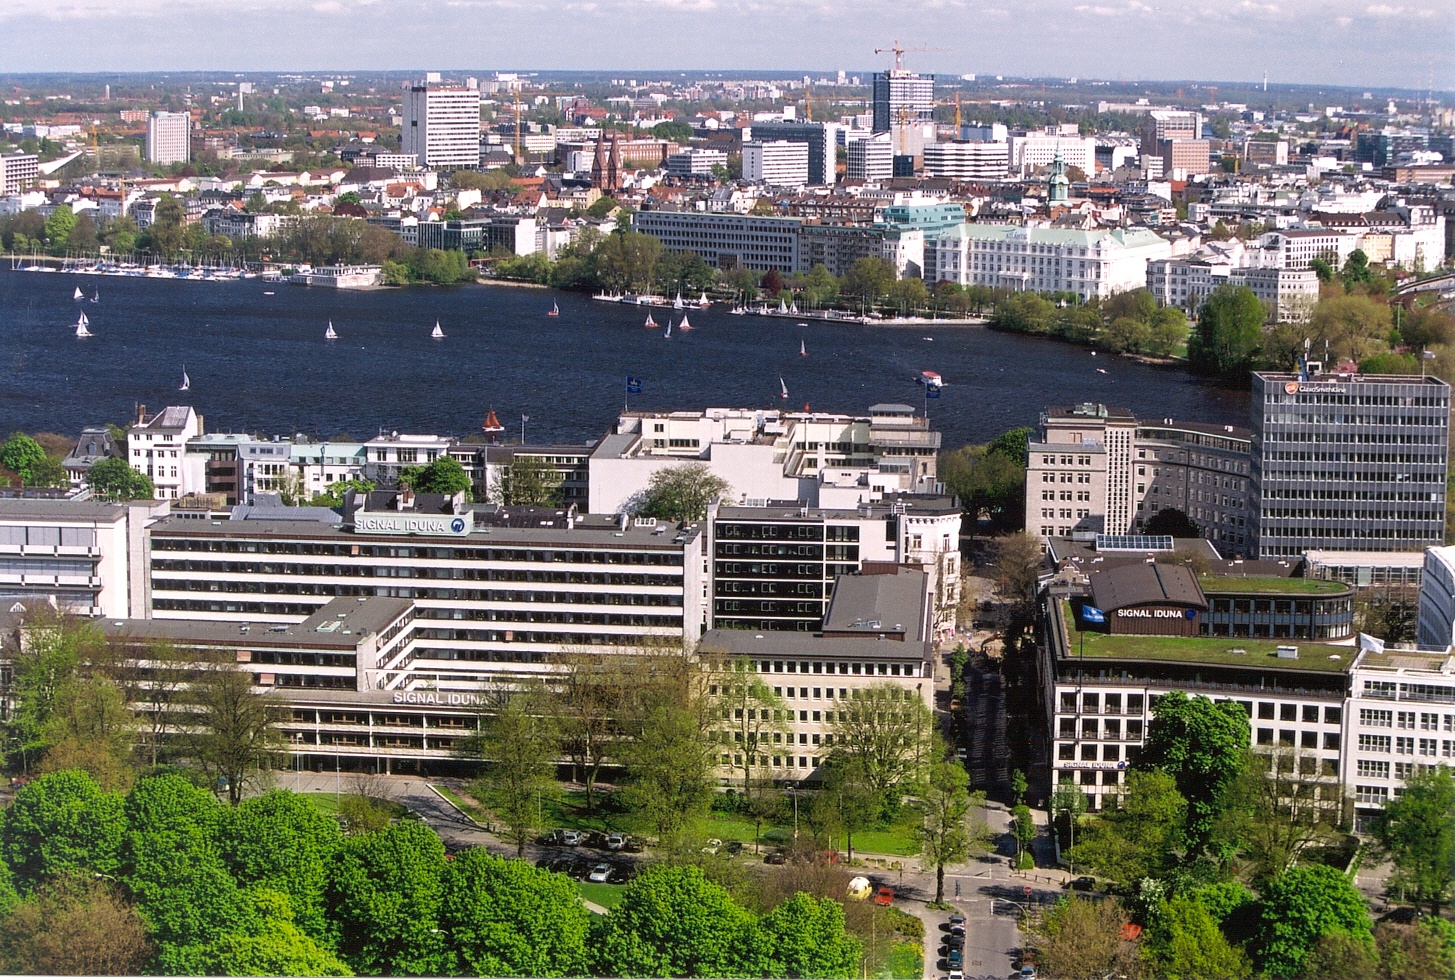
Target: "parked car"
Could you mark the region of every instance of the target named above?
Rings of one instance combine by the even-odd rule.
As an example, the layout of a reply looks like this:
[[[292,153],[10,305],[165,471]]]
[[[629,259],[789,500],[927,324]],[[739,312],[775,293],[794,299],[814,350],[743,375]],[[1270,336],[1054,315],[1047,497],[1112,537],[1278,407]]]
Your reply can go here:
[[[586,879],[597,863],[589,858],[576,858],[572,863],[568,875],[577,881]]]
[[[949,949],[954,948],[963,949],[965,942],[965,938],[963,934],[951,934],[945,937],[944,948]]]
[[[632,880],[638,875],[638,868],[634,865],[620,865],[614,866],[608,883],[622,884]]]
[[[946,980],[964,980],[964,973],[960,970],[949,970]]]
[[[641,853],[644,849],[646,845],[646,840],[639,836],[628,836],[625,841],[622,850],[627,853]]]
[[[784,865],[787,861],[787,854],[780,850],[771,852],[764,857],[764,863],[771,865]]]
[[[592,868],[588,875],[588,881],[598,883],[606,883],[610,879],[612,872],[612,865],[605,863],[599,863]]]
[[[1073,890],[1084,891],[1091,891],[1096,889],[1096,878],[1089,876],[1081,876],[1067,883],[1067,887]]]
[[[558,856],[552,859],[548,867],[550,871],[557,873],[569,874],[576,860],[568,856]]]
[[[590,831],[583,834],[583,846],[600,849],[606,848],[606,834],[596,831]]]
[[[605,845],[608,850],[617,851],[621,851],[625,847],[626,839],[624,835],[619,833],[611,833],[606,836]]]
[[[573,830],[567,830],[562,832],[561,843],[567,846],[575,847],[583,844],[584,836],[581,832]]]
[[[963,951],[958,948],[951,948],[946,955],[946,961],[949,968],[954,969],[959,969],[963,968]]]
[[[1020,980],[1036,980],[1038,974],[1035,966],[1031,965],[1026,965],[1021,968],[1019,975]]]
[[[954,913],[948,918],[948,924],[951,928],[957,925],[963,927],[966,921],[964,914]]]
[[[550,832],[539,837],[536,842],[541,845],[558,845],[562,844],[565,831],[558,829]]]
[[[875,905],[888,906],[892,905],[895,896],[894,889],[888,886],[883,886],[877,889],[874,898]]]

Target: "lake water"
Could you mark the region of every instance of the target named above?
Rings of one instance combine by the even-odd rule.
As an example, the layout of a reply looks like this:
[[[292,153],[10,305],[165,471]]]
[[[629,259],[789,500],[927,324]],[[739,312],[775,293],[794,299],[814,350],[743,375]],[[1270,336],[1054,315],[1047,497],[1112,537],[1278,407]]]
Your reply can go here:
[[[964,327],[872,327],[731,316],[721,307],[691,312],[691,332],[644,329],[645,309],[595,302],[579,294],[494,286],[338,291],[256,281],[218,283],[19,272],[0,268],[0,434],[16,429],[77,433],[84,424],[129,421],[137,405],[191,404],[206,417],[207,430],[368,438],[382,429],[470,436],[492,406],[514,440],[526,415],[528,441],[578,442],[603,435],[622,408],[625,377],[641,377],[644,393],[630,396],[632,409],[683,410],[728,406],[860,413],[876,402],[899,402],[924,407],[919,371],[939,371],[947,387],[928,409],[948,448],[987,440],[1014,425],[1034,425],[1045,404],[1096,401],[1130,408],[1139,416],[1247,425],[1247,392],[1211,386],[1178,370],[1149,367],[1063,343]],[[74,337],[78,308],[87,313],[93,338]],[[99,303],[72,301],[75,287],[101,294]],[[193,388],[178,392],[184,366]],[[340,339],[323,339],[330,319]],[[429,338],[437,319],[447,337]],[[554,298],[561,316],[545,316]],[[781,377],[790,397],[779,398]],[[669,310],[653,312],[664,324]]]

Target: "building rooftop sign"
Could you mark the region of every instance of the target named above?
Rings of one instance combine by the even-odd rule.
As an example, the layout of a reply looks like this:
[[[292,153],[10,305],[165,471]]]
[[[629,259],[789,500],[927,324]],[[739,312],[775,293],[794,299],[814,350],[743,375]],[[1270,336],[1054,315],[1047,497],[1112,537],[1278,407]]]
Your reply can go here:
[[[403,512],[384,512],[358,511],[354,517],[354,528],[357,533],[386,535],[417,534],[421,535],[462,537],[468,534],[472,528],[473,521],[469,516]]]

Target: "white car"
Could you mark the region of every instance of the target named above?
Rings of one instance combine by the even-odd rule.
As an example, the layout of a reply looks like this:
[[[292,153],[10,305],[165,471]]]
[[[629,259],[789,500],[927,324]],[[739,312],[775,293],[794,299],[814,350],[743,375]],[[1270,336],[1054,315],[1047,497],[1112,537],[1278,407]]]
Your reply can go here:
[[[613,851],[618,851],[622,850],[625,844],[625,838],[623,834],[617,833],[612,833],[607,835],[606,840],[606,848]]]
[[[608,882],[612,869],[610,864],[602,863],[595,866],[588,875],[588,881],[598,883],[604,883]]]
[[[573,847],[581,845],[585,836],[578,831],[568,830],[562,834],[562,844]]]
[[[947,980],[964,980],[964,976],[963,971],[957,970],[951,970],[947,975]]]

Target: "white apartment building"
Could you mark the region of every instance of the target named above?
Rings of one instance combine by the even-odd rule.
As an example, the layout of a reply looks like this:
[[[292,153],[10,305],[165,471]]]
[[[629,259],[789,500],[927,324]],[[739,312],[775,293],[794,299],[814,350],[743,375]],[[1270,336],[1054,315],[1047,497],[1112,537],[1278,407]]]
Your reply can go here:
[[[1444,645],[1434,650],[1361,650],[1350,671],[1351,687],[1346,712],[1343,781],[1354,802],[1356,830],[1367,830],[1370,819],[1387,801],[1401,795],[1404,780],[1419,770],[1439,765],[1455,766],[1455,658]]]
[[[128,461],[132,468],[152,479],[158,500],[174,500],[185,495],[204,492],[206,485],[205,460],[187,452],[187,443],[204,432],[203,418],[189,406],[170,406],[149,418],[144,405],[138,407],[137,421],[127,432]]]
[[[1040,225],[962,224],[926,242],[926,270],[934,269],[934,279],[1017,291],[1074,293],[1086,300],[1146,287],[1148,262],[1171,257],[1172,244],[1146,228],[1118,228],[1110,231],[1061,229]]]
[[[613,432],[602,438],[589,459],[589,513],[621,514],[646,489],[655,471],[700,462],[731,486],[730,501],[791,501],[817,507],[844,509],[879,500],[888,493],[938,493],[936,459],[941,437],[910,405],[882,404],[871,406],[866,416],[737,409],[622,414]]]
[[[18,152],[9,154],[0,154],[0,195],[9,195],[18,194],[37,180],[39,173],[39,162],[36,154]]]
[[[412,85],[405,90],[401,142],[401,152],[413,156],[420,166],[437,170],[478,169],[480,158],[480,95],[477,88],[427,83]]]
[[[1335,268],[1341,268],[1359,244],[1359,236],[1336,230],[1310,229],[1286,229],[1266,233],[1257,240],[1257,247],[1268,252],[1275,267],[1287,269],[1308,269],[1314,259],[1325,259]]]
[[[1284,268],[1283,256],[1278,249],[1247,248],[1238,242],[1206,244],[1191,255],[1150,261],[1147,267],[1147,288],[1162,305],[1177,307],[1193,315],[1212,292],[1224,285],[1243,286],[1253,291],[1269,310],[1270,317],[1278,322],[1299,322],[1307,319],[1319,296],[1320,283],[1315,272],[1307,268]]]
[[[765,142],[751,141],[742,144],[743,179],[749,182],[776,186],[801,187],[809,182],[809,145],[805,142],[777,140]]]
[[[155,111],[148,116],[146,134],[146,161],[162,165],[185,163],[190,160],[190,134],[191,126],[190,115],[185,112],[178,113]]]
[[[1096,152],[1096,139],[1092,137],[1071,136],[1050,132],[1013,134],[1009,138],[1009,165],[1012,170],[1024,176],[1044,167],[1050,166],[1059,155],[1066,167],[1076,167],[1088,175],[1095,174]]]
[[[90,499],[26,498],[0,498],[0,594],[10,598],[47,600],[66,612],[88,617],[122,617],[146,615],[143,549],[147,524],[167,512],[167,505],[144,501],[127,504],[108,504]]]
[[[799,267],[797,242],[801,219],[726,213],[654,210],[643,210],[633,218],[634,229],[658,237],[667,251],[677,252],[692,251],[713,267],[724,269],[744,268],[761,273],[774,269],[784,273],[804,271]]]
[[[865,183],[881,183],[893,177],[895,147],[892,134],[886,132],[875,134],[846,143],[846,180],[861,181]]]
[[[666,171],[671,176],[711,176],[715,167],[727,167],[727,155],[724,151],[697,147],[693,147],[667,156]]]
[[[1417,642],[1422,649],[1431,650],[1447,649],[1455,644],[1455,547],[1430,547],[1425,550],[1418,605]]]
[[[1001,179],[1009,174],[1009,147],[1007,142],[975,142],[959,140],[948,142],[926,144],[924,148],[924,173],[926,177],[943,178],[960,181]]]

